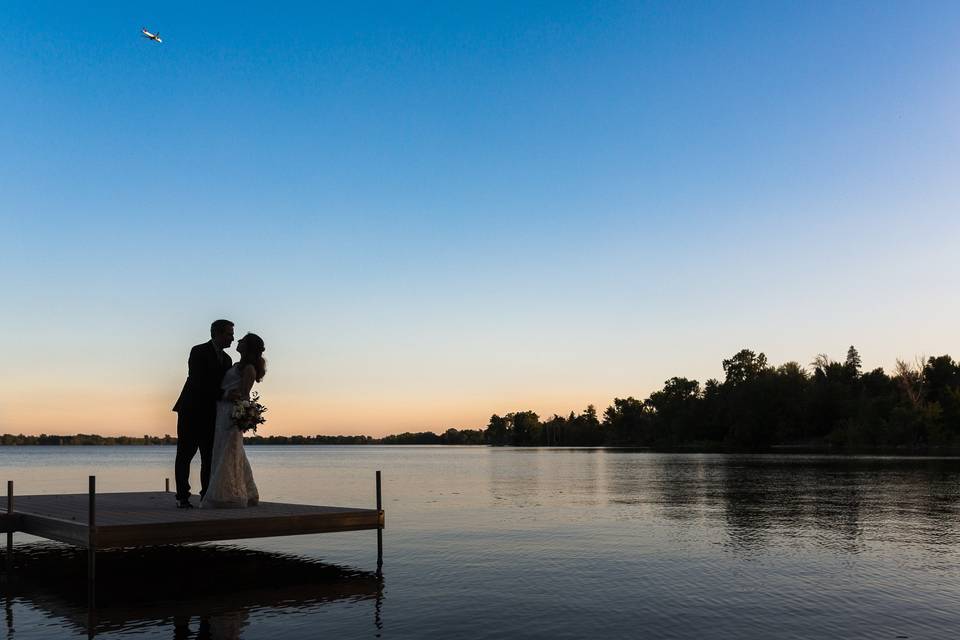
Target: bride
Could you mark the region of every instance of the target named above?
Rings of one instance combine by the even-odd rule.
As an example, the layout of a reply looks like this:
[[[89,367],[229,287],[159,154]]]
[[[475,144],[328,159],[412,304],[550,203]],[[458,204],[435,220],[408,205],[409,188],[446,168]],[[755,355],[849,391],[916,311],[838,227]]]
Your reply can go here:
[[[243,445],[243,434],[233,423],[232,415],[235,399],[249,399],[254,382],[260,382],[265,374],[265,361],[262,356],[265,349],[263,340],[255,334],[249,333],[240,339],[236,347],[241,356],[240,361],[227,371],[222,381],[223,399],[218,402],[214,438],[211,473],[208,488],[200,504],[201,508],[240,508],[258,505],[259,495]]]

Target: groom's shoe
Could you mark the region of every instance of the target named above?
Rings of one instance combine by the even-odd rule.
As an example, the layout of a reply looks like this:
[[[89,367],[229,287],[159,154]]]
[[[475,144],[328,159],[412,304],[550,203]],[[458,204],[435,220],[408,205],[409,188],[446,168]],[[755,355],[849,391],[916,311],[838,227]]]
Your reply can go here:
[[[189,499],[183,499],[177,501],[177,508],[190,509],[195,507],[190,503]]]

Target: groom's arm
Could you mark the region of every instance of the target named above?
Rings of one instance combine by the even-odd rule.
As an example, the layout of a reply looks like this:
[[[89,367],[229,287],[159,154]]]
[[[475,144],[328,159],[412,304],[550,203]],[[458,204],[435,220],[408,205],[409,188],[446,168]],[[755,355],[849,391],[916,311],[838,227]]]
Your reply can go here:
[[[188,377],[193,383],[193,387],[200,397],[206,397],[215,402],[221,398],[222,390],[220,386],[221,380],[218,369],[214,364],[209,354],[205,354],[207,343],[192,347],[188,360]]]
[[[196,346],[191,349],[188,359],[188,377],[193,377],[194,379],[198,379],[202,378],[202,371],[204,367],[203,359],[198,346]]]

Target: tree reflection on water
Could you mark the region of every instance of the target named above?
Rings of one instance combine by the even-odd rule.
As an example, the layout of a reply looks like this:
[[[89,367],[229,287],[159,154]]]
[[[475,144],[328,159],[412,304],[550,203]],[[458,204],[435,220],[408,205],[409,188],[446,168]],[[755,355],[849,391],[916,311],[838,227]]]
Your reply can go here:
[[[809,455],[693,454],[639,454],[625,450],[597,451],[605,458],[605,485],[609,503],[634,508],[636,518],[648,518],[652,513],[666,521],[700,523],[705,535],[720,530],[725,538],[724,545],[733,550],[756,550],[767,546],[802,541],[847,553],[860,553],[867,543],[908,542],[937,546],[960,543],[960,460],[953,458],[923,458]]]

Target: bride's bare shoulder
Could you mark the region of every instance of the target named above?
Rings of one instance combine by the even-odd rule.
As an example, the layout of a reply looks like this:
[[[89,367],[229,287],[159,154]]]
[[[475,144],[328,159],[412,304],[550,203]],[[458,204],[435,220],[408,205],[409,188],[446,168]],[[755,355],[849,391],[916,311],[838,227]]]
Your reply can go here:
[[[240,374],[243,380],[255,380],[256,376],[256,370],[253,364],[248,363],[241,366]]]

